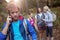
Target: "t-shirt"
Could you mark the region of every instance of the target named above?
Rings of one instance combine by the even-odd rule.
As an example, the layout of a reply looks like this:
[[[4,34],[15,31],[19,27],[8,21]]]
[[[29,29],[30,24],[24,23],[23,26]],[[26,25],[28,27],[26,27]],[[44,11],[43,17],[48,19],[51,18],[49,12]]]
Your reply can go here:
[[[42,13],[40,13],[38,14],[40,17],[41,18]],[[35,18],[37,18],[37,14],[35,16]]]
[[[20,20],[19,20],[15,22],[12,22],[12,25],[14,33],[14,40],[24,40],[19,30]]]

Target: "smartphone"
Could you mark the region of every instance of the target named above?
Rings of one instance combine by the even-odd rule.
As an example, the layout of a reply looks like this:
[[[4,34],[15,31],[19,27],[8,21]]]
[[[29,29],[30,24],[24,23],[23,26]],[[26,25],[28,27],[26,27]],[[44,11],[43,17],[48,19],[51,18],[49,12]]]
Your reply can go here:
[[[10,14],[9,15],[10,22],[12,22],[12,18]]]

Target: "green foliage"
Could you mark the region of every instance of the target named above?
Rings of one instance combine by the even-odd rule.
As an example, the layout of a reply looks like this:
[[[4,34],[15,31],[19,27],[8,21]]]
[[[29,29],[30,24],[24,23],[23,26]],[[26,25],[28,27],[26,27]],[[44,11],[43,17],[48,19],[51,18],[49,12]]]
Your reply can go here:
[[[4,22],[0,22],[0,31],[1,31],[3,23]]]
[[[54,23],[54,28],[59,29],[60,29],[59,25],[60,27],[60,7],[56,7],[58,8],[52,8],[52,11],[56,14],[57,18],[55,22]]]

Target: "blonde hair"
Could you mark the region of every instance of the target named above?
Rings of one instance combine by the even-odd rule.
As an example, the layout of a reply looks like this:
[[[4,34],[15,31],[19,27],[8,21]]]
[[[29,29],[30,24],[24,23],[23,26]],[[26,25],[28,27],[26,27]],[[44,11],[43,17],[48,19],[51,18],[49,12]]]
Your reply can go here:
[[[13,3],[9,3],[6,7],[7,12],[8,12],[13,8],[15,7],[18,8],[19,11],[21,9]]]
[[[48,11],[51,11],[49,7],[47,6],[42,7]]]

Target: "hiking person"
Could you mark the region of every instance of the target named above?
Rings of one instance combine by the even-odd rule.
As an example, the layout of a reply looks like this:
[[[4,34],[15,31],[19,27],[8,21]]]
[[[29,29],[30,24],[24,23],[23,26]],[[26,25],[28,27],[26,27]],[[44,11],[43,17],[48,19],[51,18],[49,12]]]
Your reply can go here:
[[[8,24],[7,24],[7,22],[5,23],[5,25],[3,26],[3,30],[6,27],[6,25],[8,25],[9,26],[9,30],[7,34],[9,34],[9,40],[31,40],[28,38],[28,33],[27,32],[29,32],[30,35],[31,35],[32,38],[32,40],[37,40],[37,36],[36,33],[33,27],[31,25],[27,19],[25,19],[20,15],[20,10],[18,6],[16,6],[15,4],[10,4],[7,6],[7,12],[8,12],[8,14],[10,17],[9,17],[12,21],[8,21]],[[25,26],[25,21],[27,26]],[[27,28],[27,30],[25,28]],[[9,24],[9,23],[11,23]],[[26,31],[28,31],[26,32]],[[8,35],[7,35],[8,36]]]
[[[48,6],[44,6],[43,8],[44,16],[45,14],[45,19],[43,19],[46,23],[47,24],[46,27],[47,25],[46,32],[47,40],[49,40],[49,36],[50,36],[50,40],[53,40],[53,17],[51,13],[50,11],[49,13],[50,10]]]
[[[34,22],[35,23],[34,17],[32,12],[30,11],[28,15],[28,20],[35,30]]]
[[[36,33],[36,30],[34,25],[35,21],[33,15],[33,13],[31,12],[29,12],[27,20],[28,20],[34,29]],[[31,38],[29,34],[30,40]]]
[[[40,39],[38,40],[42,40],[43,39],[43,35],[44,31],[46,28],[45,27],[45,23],[42,19],[42,14],[43,16],[42,11],[42,9],[41,8],[37,8],[37,13],[35,17],[35,22],[38,28],[39,31],[40,29],[39,34]]]

